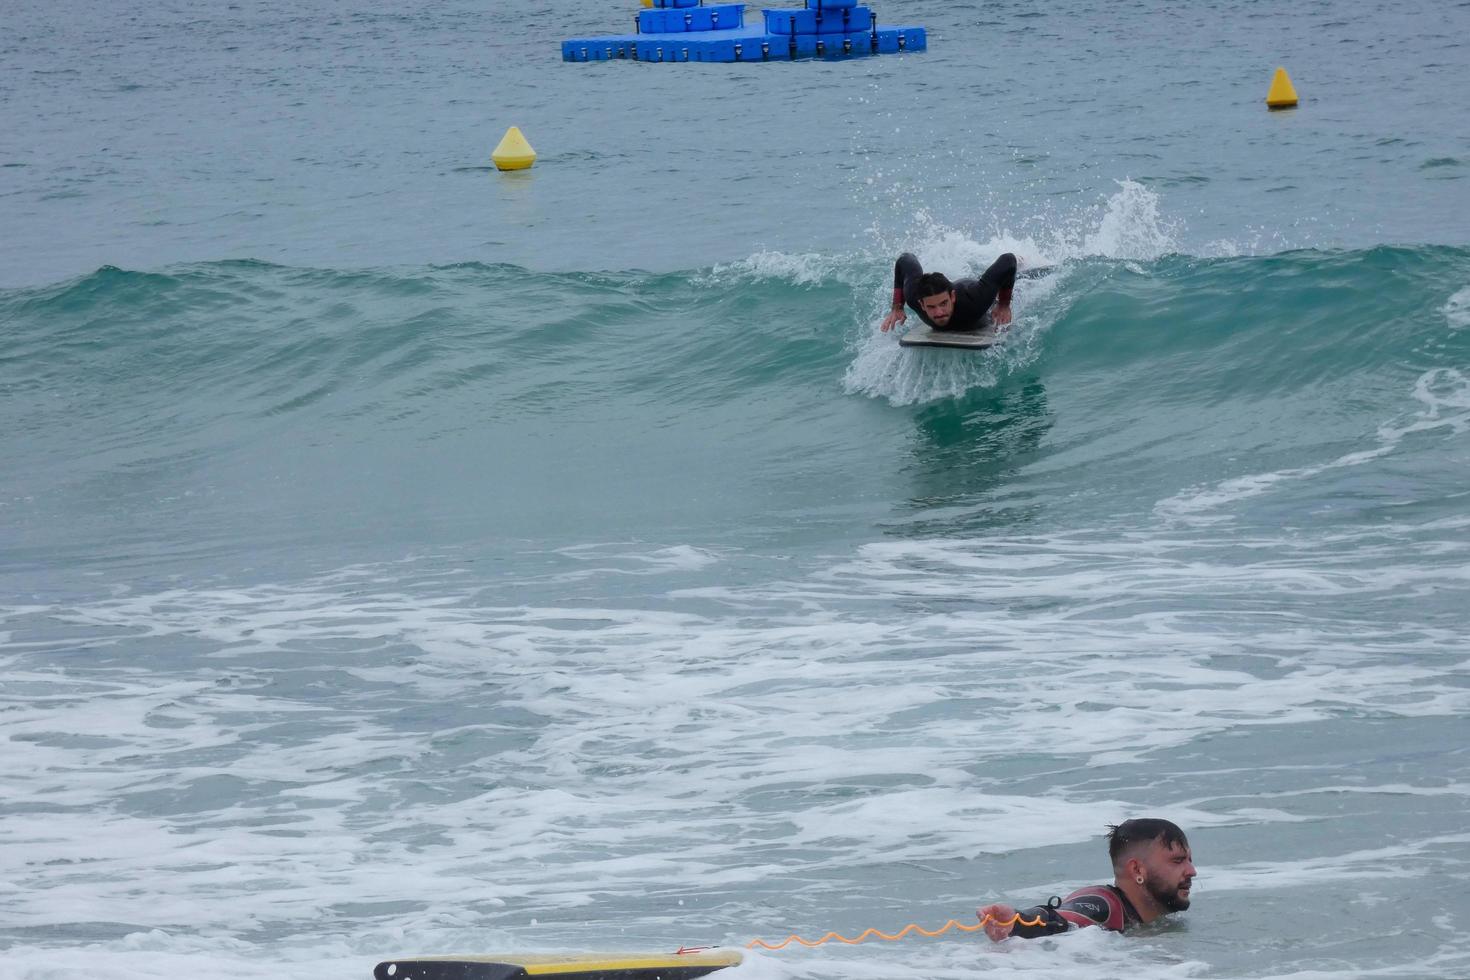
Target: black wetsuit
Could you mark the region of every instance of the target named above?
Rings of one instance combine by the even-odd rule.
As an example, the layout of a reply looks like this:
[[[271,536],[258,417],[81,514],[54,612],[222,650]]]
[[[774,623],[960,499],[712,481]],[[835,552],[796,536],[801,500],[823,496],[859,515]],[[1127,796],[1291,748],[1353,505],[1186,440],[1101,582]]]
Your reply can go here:
[[[1018,911],[1022,919],[1029,920],[1042,919],[1039,925],[1026,925],[1017,920],[1011,934],[1028,939],[1063,932],[1071,928],[1097,925],[1109,930],[1121,932],[1141,921],[1139,914],[1125,895],[1113,885],[1094,885],[1075,891],[1063,899],[1054,898],[1045,905]]]
[[[917,291],[917,284],[924,271],[917,258],[910,253],[904,253],[896,260],[894,282],[894,306],[901,301],[918,314],[922,321],[935,330],[952,331],[975,331],[987,326],[987,312],[998,299],[1002,305],[1009,305],[1017,271],[1016,257],[1011,253],[1002,254],[978,279],[964,279],[954,282],[955,300],[953,315],[943,327],[935,325],[923,311]]]

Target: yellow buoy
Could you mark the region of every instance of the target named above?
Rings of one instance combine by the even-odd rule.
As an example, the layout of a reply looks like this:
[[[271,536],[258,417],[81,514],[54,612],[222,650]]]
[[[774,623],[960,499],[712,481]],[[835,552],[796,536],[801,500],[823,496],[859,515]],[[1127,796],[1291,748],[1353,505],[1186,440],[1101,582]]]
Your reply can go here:
[[[642,0],[642,6],[645,8],[649,8],[653,7],[653,0]]]
[[[507,131],[492,153],[492,161],[500,171],[522,170],[530,168],[536,160],[536,154],[517,126],[511,126]]]
[[[1268,107],[1272,109],[1295,107],[1298,103],[1298,96],[1284,67],[1278,67],[1271,83],[1266,100]]]

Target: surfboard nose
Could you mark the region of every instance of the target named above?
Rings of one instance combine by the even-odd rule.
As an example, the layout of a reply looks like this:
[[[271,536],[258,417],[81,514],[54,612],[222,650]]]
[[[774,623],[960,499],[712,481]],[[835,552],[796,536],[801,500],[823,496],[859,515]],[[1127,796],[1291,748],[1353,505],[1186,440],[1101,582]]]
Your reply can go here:
[[[528,980],[539,976],[558,980],[691,980],[742,962],[743,956],[739,950],[707,947],[673,953],[647,953],[500,954],[414,957],[383,961],[374,968],[374,980]]]

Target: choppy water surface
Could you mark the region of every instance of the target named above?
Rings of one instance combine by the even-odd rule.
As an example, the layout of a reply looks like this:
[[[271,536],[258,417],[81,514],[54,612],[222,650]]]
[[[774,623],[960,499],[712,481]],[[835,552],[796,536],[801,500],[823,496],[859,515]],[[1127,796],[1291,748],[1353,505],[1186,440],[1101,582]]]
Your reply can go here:
[[[993,899],[1030,903],[1107,877],[1103,825],[1132,815],[1166,815],[1188,829],[1201,873],[1191,911],[1126,938],[1092,930],[1032,943],[950,938],[758,955],[731,975],[749,980],[926,980],[980,976],[1460,977],[1470,973],[1467,822],[1470,362],[1466,6],[1410,4],[1392,28],[1357,4],[1308,7],[1264,25],[1257,7],[913,4],[899,13],[932,29],[927,55],[773,66],[561,65],[559,37],[622,26],[615,7],[393,10],[256,3],[118,13],[21,3],[5,33],[0,136],[0,420],[0,942],[17,977],[367,977],[375,961],[407,953],[673,947],[962,920]],[[905,351],[876,329],[899,248],[958,275],[1013,249],[1037,274],[1017,286],[1015,330],[992,352]],[[543,152],[528,175],[487,172],[483,157],[512,122]],[[1286,63],[1306,101],[1292,114],[1259,105],[1275,64]]]

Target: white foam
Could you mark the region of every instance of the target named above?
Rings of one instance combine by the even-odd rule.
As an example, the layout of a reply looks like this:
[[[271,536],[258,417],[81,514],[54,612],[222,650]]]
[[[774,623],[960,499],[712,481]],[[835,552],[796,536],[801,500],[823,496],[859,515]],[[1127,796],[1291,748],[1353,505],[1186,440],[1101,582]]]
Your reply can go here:
[[[652,552],[641,552],[626,546],[606,545],[582,545],[559,550],[555,553],[576,561],[589,564],[585,567],[557,576],[557,581],[575,581],[598,577],[603,575],[652,576],[673,572],[696,571],[717,564],[720,560],[719,556],[710,550],[684,545],[658,549]]]
[[[788,253],[775,250],[762,250],[735,262],[718,264],[709,271],[710,282],[722,282],[730,278],[758,280],[777,279],[789,281],[799,285],[814,285],[842,278],[851,263],[838,255],[814,253]]]
[[[794,950],[750,956],[734,973],[732,980],[747,972],[761,980],[807,980],[811,978],[843,978],[847,980],[964,980],[980,974],[988,978],[1025,978],[1069,976],[1127,976],[1147,980],[1204,975],[1207,964],[1174,957],[1154,942],[1089,928],[1041,942],[1009,941],[994,945],[982,939],[964,938],[947,941],[913,941],[895,944],[871,943],[856,947],[829,945],[813,950]]]
[[[1441,311],[1445,317],[1448,324],[1452,329],[1463,329],[1470,326],[1470,286],[1459,290],[1451,295]]]
[[[1361,779],[1350,768],[1294,770],[1279,792],[1252,792],[1269,764],[1180,791],[1156,776],[1159,759],[1195,760],[1234,738],[1277,744],[1299,729],[1364,716],[1383,722],[1464,718],[1470,710],[1463,637],[1450,623],[1338,621],[1318,600],[1348,597],[1365,608],[1399,601],[1405,589],[1463,591],[1470,576],[1454,552],[1424,547],[1461,540],[1468,518],[1422,525],[1409,546],[1375,528],[1336,531],[1332,549],[1295,539],[1088,533],[878,541],[778,580],[746,574],[738,556],[678,546],[585,545],[506,585],[403,565],[346,569],[297,585],[112,593],[78,604],[0,609],[0,628],[16,635],[43,619],[51,632],[7,653],[4,771],[10,810],[0,828],[0,910],[18,930],[117,922],[129,939],[88,941],[53,958],[103,976],[159,976],[222,961],[209,975],[297,975],[319,945],[362,977],[365,963],[400,952],[645,945],[670,938],[714,941],[819,927],[888,926],[968,914],[982,897],[1041,897],[1107,874],[1097,843],[1103,824],[1143,811],[1168,815],[1207,841],[1211,828],[1290,826],[1309,818],[1314,794],[1367,794],[1449,808],[1466,794],[1463,780]],[[1076,935],[1048,944],[927,946],[776,961],[798,976],[962,976],[977,966],[1026,974],[1136,958],[1139,976],[1167,976],[1176,959],[1141,939]],[[1205,868],[1203,888],[1268,891],[1362,874],[1389,860],[1324,837],[1294,862]],[[1407,880],[1430,879],[1466,842],[1443,834],[1400,863]],[[625,603],[560,601],[570,562],[591,596],[630,580],[646,591]],[[1073,847],[1074,867],[1039,871],[1034,854]],[[694,585],[713,560],[731,568],[722,585]],[[85,672],[65,668],[79,648],[93,652]],[[32,969],[55,947],[19,952]],[[1446,386],[1426,378],[1424,393],[1442,402]]]
[[[1437,368],[1424,373],[1416,380],[1410,396],[1423,406],[1421,410],[1386,421],[1376,429],[1377,445],[1343,454],[1326,462],[1230,478],[1208,486],[1193,487],[1158,502],[1154,509],[1158,516],[1197,525],[1227,520],[1230,515],[1221,512],[1231,504],[1268,493],[1280,487],[1305,482],[1325,472],[1367,464],[1393,453],[1407,436],[1418,433],[1443,431],[1446,436],[1460,435],[1470,430],[1470,379],[1457,369]]]
[[[1120,190],[1108,199],[1105,214],[1096,230],[1084,238],[1080,246],[1081,255],[1150,262],[1178,249],[1175,230],[1161,216],[1158,195],[1142,185],[1129,180],[1118,181]]]
[[[1248,862],[1212,868],[1209,874],[1210,888],[1220,891],[1278,891],[1285,888],[1309,886],[1316,887],[1363,879],[1409,878],[1422,877],[1426,868],[1438,865],[1443,859],[1447,849],[1458,849],[1461,845],[1470,844],[1470,835],[1441,835],[1378,848],[1300,859],[1280,859],[1267,862]]]

